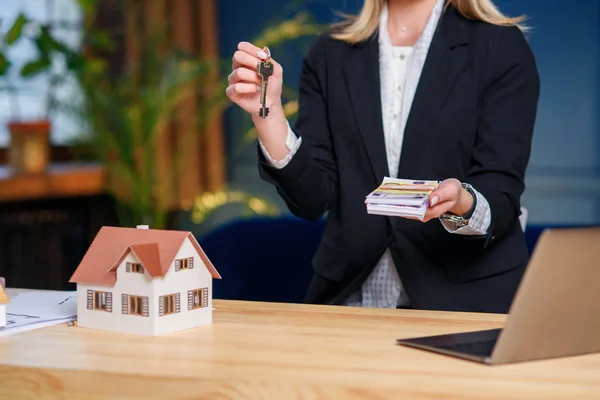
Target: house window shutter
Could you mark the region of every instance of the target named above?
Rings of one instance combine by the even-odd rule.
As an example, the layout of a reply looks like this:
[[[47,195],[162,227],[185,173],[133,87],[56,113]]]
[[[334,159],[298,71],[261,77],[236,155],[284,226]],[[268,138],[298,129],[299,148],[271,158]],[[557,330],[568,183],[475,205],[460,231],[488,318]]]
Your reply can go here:
[[[181,269],[181,260],[177,259],[176,261],[175,259],[175,270],[178,271]]]
[[[128,295],[126,294],[122,294],[122,313],[125,314],[129,314],[128,309],[129,311],[128,304]]]
[[[143,316],[149,316],[148,297],[146,296],[142,298],[142,312]]]
[[[93,291],[88,289],[87,292],[87,309],[93,310]]]
[[[108,312],[112,312],[112,294],[111,292],[107,292],[106,295],[106,311]]]
[[[189,264],[189,269],[193,269],[194,265],[194,258],[192,257],[190,257],[188,262]]]
[[[175,297],[175,313],[179,313],[180,311],[180,293],[177,293]]]
[[[165,296],[160,296],[159,299],[159,316],[164,316],[165,314]]]
[[[208,305],[208,288],[203,288],[202,291],[203,296],[203,300],[202,307],[207,307]]]
[[[126,271],[127,273],[131,272],[131,264],[132,263],[128,262],[126,264]]]
[[[194,292],[190,290],[189,292],[188,290],[188,310],[190,310],[191,312],[193,305],[193,296]]]

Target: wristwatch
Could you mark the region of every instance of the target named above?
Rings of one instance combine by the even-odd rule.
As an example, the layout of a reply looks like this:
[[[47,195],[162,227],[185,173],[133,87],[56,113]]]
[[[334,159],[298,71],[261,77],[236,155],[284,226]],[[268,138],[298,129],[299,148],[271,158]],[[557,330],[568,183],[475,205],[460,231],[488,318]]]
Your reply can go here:
[[[466,226],[474,212],[477,204],[477,198],[473,188],[470,184],[466,183],[461,183],[462,187],[467,191],[473,196],[473,203],[470,209],[463,215],[457,215],[450,213],[441,214],[440,218],[454,223],[460,228]]]

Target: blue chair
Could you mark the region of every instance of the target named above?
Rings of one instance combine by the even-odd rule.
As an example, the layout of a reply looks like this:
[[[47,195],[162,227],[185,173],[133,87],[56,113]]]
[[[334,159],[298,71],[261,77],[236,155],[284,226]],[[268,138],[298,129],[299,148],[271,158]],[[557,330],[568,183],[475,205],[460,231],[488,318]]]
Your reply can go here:
[[[257,217],[237,220],[225,224],[209,232],[199,239],[201,245],[224,279],[213,281],[213,297],[219,299],[297,303],[302,303],[313,273],[311,263],[323,233],[324,221],[310,222],[291,216],[273,217]],[[525,230],[527,245],[531,253],[544,229],[551,227],[564,227],[559,225],[540,225],[528,224]]]
[[[323,221],[311,222],[291,216],[273,218],[263,217],[236,220],[219,227],[199,239],[200,244],[224,279],[213,281],[213,298],[220,299],[298,303],[302,303],[313,273],[311,262],[323,233],[324,225]]]

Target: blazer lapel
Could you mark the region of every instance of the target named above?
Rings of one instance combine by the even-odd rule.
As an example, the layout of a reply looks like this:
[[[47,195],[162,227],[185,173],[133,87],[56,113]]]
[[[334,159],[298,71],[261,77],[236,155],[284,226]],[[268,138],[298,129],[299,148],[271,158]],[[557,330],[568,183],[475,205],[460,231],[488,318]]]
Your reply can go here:
[[[372,39],[348,48],[345,54],[343,65],[343,72],[348,91],[349,98],[353,109],[353,115],[348,117],[353,118],[367,152],[373,174],[378,184],[382,181],[383,177],[389,175],[386,155],[382,116],[379,69],[379,46],[376,34]]]
[[[463,22],[454,9],[448,8],[442,14],[428,52],[406,125],[398,176],[420,178],[414,174],[420,173],[412,168],[418,166],[419,159],[423,153],[432,134],[430,127],[463,69],[466,61],[468,38]]]

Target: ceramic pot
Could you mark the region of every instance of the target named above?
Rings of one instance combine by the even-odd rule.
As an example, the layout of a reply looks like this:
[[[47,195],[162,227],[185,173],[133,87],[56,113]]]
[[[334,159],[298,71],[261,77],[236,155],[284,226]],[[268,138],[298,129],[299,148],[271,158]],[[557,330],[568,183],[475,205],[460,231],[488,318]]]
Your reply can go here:
[[[50,153],[50,121],[46,120],[23,122],[9,122],[8,127],[11,138],[11,142],[9,150],[9,161],[14,173],[21,174],[36,174],[43,173],[46,169],[49,163]]]

